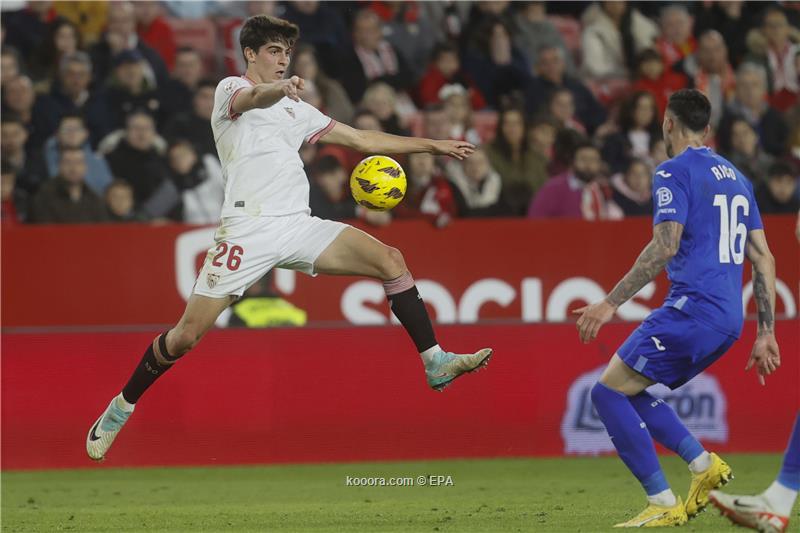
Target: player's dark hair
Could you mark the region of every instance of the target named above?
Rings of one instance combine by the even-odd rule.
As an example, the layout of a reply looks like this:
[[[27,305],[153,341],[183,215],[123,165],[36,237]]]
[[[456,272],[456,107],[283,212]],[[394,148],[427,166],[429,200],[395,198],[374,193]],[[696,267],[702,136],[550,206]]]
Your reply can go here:
[[[780,177],[788,175],[791,176],[795,176],[796,172],[796,167],[788,161],[784,160],[778,160],[771,164],[768,170],[768,178],[773,178]]]
[[[671,112],[683,126],[694,132],[702,132],[709,123],[711,111],[711,105],[708,99],[701,91],[694,89],[681,89],[670,96],[667,107],[667,110]]]
[[[286,20],[268,15],[258,15],[248,18],[245,22],[241,30],[240,37],[240,45],[243,56],[246,62],[248,60],[244,54],[246,48],[250,48],[257,53],[260,48],[269,42],[277,42],[285,44],[288,47],[293,47],[299,35],[299,30],[298,26]]]

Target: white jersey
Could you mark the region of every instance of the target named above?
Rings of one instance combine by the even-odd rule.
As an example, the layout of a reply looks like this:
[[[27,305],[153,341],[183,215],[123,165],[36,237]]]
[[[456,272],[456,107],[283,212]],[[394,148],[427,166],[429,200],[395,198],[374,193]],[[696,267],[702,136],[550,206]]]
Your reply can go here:
[[[233,114],[232,105],[238,92],[255,84],[245,77],[227,77],[217,85],[211,123],[225,183],[225,197],[221,214],[222,218],[246,214],[252,216],[280,216],[298,213],[309,213],[309,185],[298,150],[304,140],[314,143],[334,127],[335,121],[307,103],[285,97],[268,108],[254,108],[242,114]]]

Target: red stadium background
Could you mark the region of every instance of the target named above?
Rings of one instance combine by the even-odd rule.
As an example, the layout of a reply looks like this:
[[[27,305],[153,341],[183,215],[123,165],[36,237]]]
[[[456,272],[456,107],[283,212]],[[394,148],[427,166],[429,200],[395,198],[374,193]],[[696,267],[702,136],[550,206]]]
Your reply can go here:
[[[647,309],[657,306],[667,287],[664,277],[620,314],[629,321],[608,325],[594,345],[581,345],[568,317],[568,311],[610,289],[635,258],[651,232],[648,220],[600,223],[487,220],[476,223],[461,221],[442,231],[417,222],[397,223],[374,234],[402,250],[439,322],[440,342],[457,351],[491,345],[497,352],[487,372],[463,378],[442,395],[428,391],[417,355],[401,328],[387,325],[388,309],[374,287],[354,278],[313,278],[281,274],[275,281],[286,298],[308,312],[310,327],[261,330],[215,330],[146,396],[105,465],[113,466],[549,455],[605,453],[611,449],[585,395],[597,372]],[[210,243],[209,230],[182,226],[80,226],[3,228],[2,465],[4,469],[91,467],[83,449],[85,434],[100,409],[121,387],[135,361],[162,324],[172,323],[182,311],[187,269],[191,274]],[[766,219],[768,237],[777,259],[780,286],[778,334],[784,365],[764,388],[743,370],[754,336],[755,323],[747,322],[741,341],[701,379],[666,397],[688,424],[716,451],[781,451],[800,400],[800,324],[797,318],[799,263],[792,216]],[[341,327],[346,322],[373,324],[377,327]]]

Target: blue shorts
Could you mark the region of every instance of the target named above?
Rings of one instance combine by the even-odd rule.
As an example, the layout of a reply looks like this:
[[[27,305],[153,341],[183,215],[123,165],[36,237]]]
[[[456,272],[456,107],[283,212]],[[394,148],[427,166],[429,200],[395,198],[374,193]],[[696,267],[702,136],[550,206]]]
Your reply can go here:
[[[654,381],[674,389],[682,385],[704,370],[722,356],[736,340],[735,337],[718,332],[678,310],[670,307],[661,307],[652,312],[628,338],[619,349],[617,353],[624,362],[635,371]]]

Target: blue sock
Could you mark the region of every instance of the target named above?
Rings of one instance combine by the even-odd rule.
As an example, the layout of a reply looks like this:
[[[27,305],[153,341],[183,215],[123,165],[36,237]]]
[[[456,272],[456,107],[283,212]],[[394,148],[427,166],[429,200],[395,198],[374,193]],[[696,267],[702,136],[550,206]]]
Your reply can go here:
[[[794,491],[800,491],[800,414],[798,414],[784,457],[783,464],[777,480],[782,485]]]
[[[627,396],[611,389],[599,382],[591,389],[591,397],[597,412],[604,424],[608,433],[622,460],[640,482],[649,497],[670,488],[665,477],[659,463],[651,436],[642,420],[634,409]]]
[[[687,464],[702,454],[705,450],[698,440],[693,436],[681,421],[673,409],[664,401],[656,398],[646,391],[644,391],[628,399],[643,421],[646,423],[648,431],[655,440],[668,449],[679,455]]]

